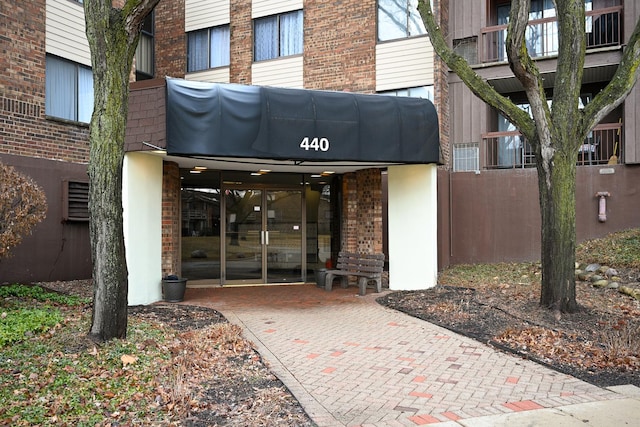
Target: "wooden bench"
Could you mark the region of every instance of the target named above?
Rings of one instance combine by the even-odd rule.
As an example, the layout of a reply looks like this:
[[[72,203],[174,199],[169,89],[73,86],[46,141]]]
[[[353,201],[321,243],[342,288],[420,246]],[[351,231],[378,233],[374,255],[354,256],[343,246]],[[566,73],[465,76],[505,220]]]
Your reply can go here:
[[[340,276],[341,282],[341,286],[345,289],[348,285],[348,276],[354,276],[358,277],[359,293],[362,296],[366,294],[366,288],[369,281],[375,281],[376,287],[376,292],[381,292],[382,284],[382,274],[385,258],[384,254],[367,254],[344,252],[340,252],[338,257],[336,269],[327,270],[325,278],[325,290],[329,291],[332,289],[333,281],[336,276]]]

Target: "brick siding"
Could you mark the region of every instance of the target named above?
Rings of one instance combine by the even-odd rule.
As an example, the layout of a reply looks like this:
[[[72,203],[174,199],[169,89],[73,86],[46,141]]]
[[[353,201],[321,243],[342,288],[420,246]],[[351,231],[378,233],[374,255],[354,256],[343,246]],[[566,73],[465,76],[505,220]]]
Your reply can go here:
[[[186,37],[184,29],[185,9],[185,0],[166,0],[160,2],[155,9],[155,27],[154,31],[155,53],[155,71],[156,77],[162,77],[169,76],[177,78],[183,78],[186,71],[187,50],[186,52]]]
[[[45,115],[45,72],[46,68],[44,0],[29,1],[11,8],[11,14],[0,14],[0,37],[7,48],[0,57],[0,152],[6,154],[33,157],[79,163],[87,163],[89,154],[88,145],[88,125],[49,119]]]
[[[230,9],[230,80],[232,83],[247,84],[251,84],[251,69],[253,58],[253,23],[251,17],[251,0],[231,0]]]
[[[324,0],[309,0],[305,3],[304,17],[304,87],[312,89],[335,90],[346,90],[365,93],[375,93],[375,57],[376,35],[376,0],[342,2]]]
[[[178,165],[173,162],[164,162],[163,167],[162,202],[162,277],[174,274],[181,276],[180,266],[181,267],[179,250],[180,246],[180,199],[181,195],[179,169]]]

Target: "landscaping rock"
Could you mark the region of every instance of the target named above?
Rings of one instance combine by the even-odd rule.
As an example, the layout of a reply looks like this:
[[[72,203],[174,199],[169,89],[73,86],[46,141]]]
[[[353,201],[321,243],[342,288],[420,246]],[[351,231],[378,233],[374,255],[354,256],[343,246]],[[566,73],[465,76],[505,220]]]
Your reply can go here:
[[[585,270],[588,272],[596,272],[600,268],[600,264],[590,264],[586,266]]]
[[[609,285],[609,281],[604,279],[602,279],[600,280],[595,281],[591,284],[595,287],[601,288],[606,287]]]
[[[616,276],[619,274],[618,271],[612,268],[609,268],[604,272],[605,276],[610,277]]]

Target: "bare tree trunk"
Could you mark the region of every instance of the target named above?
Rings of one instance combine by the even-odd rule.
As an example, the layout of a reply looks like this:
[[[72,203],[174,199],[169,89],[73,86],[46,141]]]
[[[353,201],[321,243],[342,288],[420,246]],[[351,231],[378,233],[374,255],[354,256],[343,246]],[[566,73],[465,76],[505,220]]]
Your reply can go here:
[[[575,193],[576,157],[571,149],[567,156],[557,152],[553,158],[554,168],[538,167],[541,217],[542,221],[541,238],[542,285],[540,297],[540,304],[555,311],[569,313],[574,312],[579,308],[576,301],[575,280]]]
[[[135,48],[128,45],[123,18],[111,6],[110,1],[86,1],[85,6],[88,39],[91,46],[94,83],[94,109],[91,122],[89,174],[90,180],[89,202],[91,251],[93,264],[94,298],[92,321],[90,336],[97,340],[104,341],[113,338],[125,338],[127,328],[127,314],[128,276],[125,255],[122,198],[122,170],[124,155],[124,144],[128,106],[128,91],[129,77]]]

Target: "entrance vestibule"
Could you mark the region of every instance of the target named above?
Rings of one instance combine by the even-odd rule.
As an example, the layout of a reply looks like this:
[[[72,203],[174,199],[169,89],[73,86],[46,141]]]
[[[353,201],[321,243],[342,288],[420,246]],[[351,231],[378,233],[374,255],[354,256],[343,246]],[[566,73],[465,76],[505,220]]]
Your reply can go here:
[[[190,284],[216,285],[272,284],[303,283],[313,276],[313,271],[324,266],[331,255],[331,242],[336,232],[336,214],[332,211],[331,196],[332,177],[292,173],[274,173],[263,171],[258,173],[181,169],[181,215],[182,219],[181,258],[182,276],[188,278]]]

